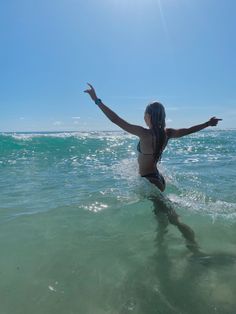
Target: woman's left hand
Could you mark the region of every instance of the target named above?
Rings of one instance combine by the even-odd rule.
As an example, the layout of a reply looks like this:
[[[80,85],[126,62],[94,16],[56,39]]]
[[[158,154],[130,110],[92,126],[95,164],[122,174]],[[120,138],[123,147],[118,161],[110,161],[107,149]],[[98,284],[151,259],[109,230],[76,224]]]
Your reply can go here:
[[[223,119],[219,119],[215,117],[212,117],[208,122],[209,126],[216,126],[220,120],[221,122],[222,120]]]
[[[90,88],[84,91],[84,92],[89,94],[92,100],[94,101],[98,98],[96,94],[95,90],[91,84],[87,83],[88,84]]]

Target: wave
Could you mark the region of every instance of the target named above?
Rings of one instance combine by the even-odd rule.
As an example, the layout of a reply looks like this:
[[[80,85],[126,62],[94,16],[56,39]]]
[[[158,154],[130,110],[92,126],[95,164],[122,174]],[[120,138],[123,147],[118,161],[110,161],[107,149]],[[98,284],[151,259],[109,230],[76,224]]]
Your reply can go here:
[[[89,132],[83,131],[73,131],[69,132],[65,131],[67,132],[27,132],[23,133],[13,132],[4,132],[0,133],[0,140],[2,138],[1,137],[6,138],[6,137],[11,138],[18,140],[30,140],[36,138],[70,138],[70,137],[82,139],[85,138],[94,138],[98,139],[105,138],[115,138],[119,137],[134,138],[134,136],[123,131],[93,131]]]
[[[107,197],[111,195],[111,208],[116,202],[117,206],[128,204],[134,204],[148,199],[150,195],[158,196],[158,189],[146,180],[138,175],[138,166],[136,158],[135,146],[138,141],[135,137],[124,132],[116,131],[97,132],[58,132],[46,133],[42,132],[32,133],[0,133],[1,154],[0,161],[2,192],[9,193],[9,187],[18,184],[17,188],[22,190],[27,189],[36,195],[40,194],[41,188],[51,186],[55,189],[55,194],[50,195],[49,202],[58,197],[58,190],[64,191],[63,182],[69,182],[71,187],[66,190],[65,198],[59,200],[69,205],[73,202],[69,198],[74,198],[74,203],[78,202],[78,195],[82,198],[91,193],[93,200],[89,203],[84,203],[88,210],[95,211],[103,210],[103,205],[106,205]],[[219,217],[236,220],[236,206],[231,192],[235,185],[233,171],[235,159],[235,133],[222,131],[216,132],[224,132],[215,143],[215,139],[209,142],[210,132],[205,132],[204,137],[191,137],[171,142],[163,156],[163,162],[158,166],[167,181],[166,195],[175,206],[204,215],[210,215],[213,220]],[[224,183],[224,192],[215,189],[217,183],[219,187]],[[96,200],[97,194],[101,194],[105,195],[100,200]],[[38,184],[39,190],[33,190],[34,182]],[[5,182],[9,182],[8,187]]]
[[[81,138],[88,137],[94,138],[109,137],[124,136],[130,138],[134,138],[136,137],[126,132],[121,130],[115,131],[59,131],[43,132],[45,131],[39,132],[0,132],[0,136],[9,137],[20,140],[25,140],[37,137],[51,137],[60,138],[77,137]],[[190,139],[200,139],[209,137],[214,138],[219,137],[227,133],[227,134],[231,133],[234,134],[236,133],[236,129],[220,129],[215,130],[204,130],[203,132],[192,134],[187,137]]]
[[[178,195],[170,193],[167,197],[175,204],[179,207],[185,208],[186,210],[197,213],[201,215],[207,215],[211,217],[213,222],[219,218],[223,218],[232,222],[233,223],[236,218],[236,204],[220,200],[207,200],[207,195],[202,192],[201,199],[199,199],[199,193],[195,192],[189,192],[186,194]]]
[[[166,179],[167,184],[167,188],[164,194],[171,202],[176,209],[180,209],[190,212],[197,213],[204,216],[206,215],[211,217],[213,222],[219,218],[223,218],[232,222],[236,220],[236,203],[220,199],[219,195],[215,194],[213,198],[204,187],[194,189],[194,185],[190,187],[188,182],[185,182],[184,178],[180,179],[177,179],[174,171],[165,164],[160,164],[159,169],[163,174]],[[138,174],[138,166],[135,158],[131,159],[124,159],[111,167],[115,179],[119,182],[116,186],[120,187],[116,191],[119,200],[129,201],[131,203],[139,202],[154,197],[160,197],[160,192],[154,185],[148,182],[145,178],[141,178]]]

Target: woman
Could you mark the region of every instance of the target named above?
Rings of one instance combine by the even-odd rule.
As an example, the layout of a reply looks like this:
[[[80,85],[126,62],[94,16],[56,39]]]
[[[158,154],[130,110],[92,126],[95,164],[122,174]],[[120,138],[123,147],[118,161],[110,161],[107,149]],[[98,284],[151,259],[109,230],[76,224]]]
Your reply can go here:
[[[139,137],[139,143],[137,149],[139,153],[138,157],[139,169],[139,173],[157,187],[163,192],[165,189],[165,181],[162,175],[157,168],[157,164],[160,159],[169,139],[182,137],[192,133],[197,132],[210,126],[216,126],[221,119],[213,117],[207,122],[187,128],[177,129],[166,128],[165,121],[165,110],[162,104],[158,102],[154,102],[148,105],[145,110],[144,119],[148,128],[144,128],[140,126],[130,124],[121,118],[104,104],[97,96],[95,90],[91,84],[88,84],[90,88],[85,91],[110,120],[124,130]],[[169,200],[161,194],[159,197],[150,197],[154,205],[154,211],[161,229],[164,230],[169,222],[177,227],[185,239],[188,249],[195,254],[202,254],[199,250],[198,244],[195,240],[195,236],[193,230],[188,226],[180,221],[178,216]],[[168,221],[164,221],[168,217]]]
[[[178,138],[201,130],[210,126],[216,126],[221,119],[213,117],[207,122],[187,128],[177,129],[165,128],[165,110],[162,104],[158,102],[153,102],[146,107],[144,119],[149,129],[136,125],[130,124],[121,118],[104,104],[97,96],[95,90],[92,85],[88,84],[90,88],[85,91],[110,120],[124,130],[139,137],[139,143],[137,149],[139,153],[138,157],[139,169],[139,173],[157,187],[163,192],[165,189],[165,181],[162,175],[157,168],[157,164],[160,159],[169,139],[174,138]],[[195,240],[195,236],[193,230],[188,226],[180,221],[178,215],[175,211],[170,201],[163,195],[159,195],[159,197],[152,197],[151,199],[154,205],[154,209],[160,228],[164,230],[167,226],[168,222],[164,222],[162,215],[164,214],[164,219],[167,218],[169,222],[177,227],[185,239],[186,243],[188,249],[195,254],[203,254],[199,250],[198,244]]]
[[[153,102],[146,107],[144,118],[148,129],[141,126],[130,124],[121,118],[114,112],[105,105],[103,103],[97,96],[95,90],[91,84],[88,84],[90,88],[85,91],[108,118],[110,120],[124,130],[134,135],[138,136],[140,140],[137,147],[139,154],[138,156],[139,170],[140,175],[148,180],[163,192],[165,189],[165,181],[162,175],[157,168],[157,164],[160,159],[169,139],[172,138],[178,138],[201,130],[210,126],[216,126],[221,119],[213,117],[207,122],[187,128],[177,129],[166,128],[165,121],[165,110],[163,105],[158,102]]]

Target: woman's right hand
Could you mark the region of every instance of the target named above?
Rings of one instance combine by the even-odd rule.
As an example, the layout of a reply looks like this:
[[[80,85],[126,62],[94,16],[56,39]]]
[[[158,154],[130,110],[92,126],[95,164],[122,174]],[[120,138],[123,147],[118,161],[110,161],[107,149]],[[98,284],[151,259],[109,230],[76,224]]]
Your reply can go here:
[[[95,90],[91,84],[87,83],[90,88],[84,91],[86,93],[88,93],[93,101],[96,101],[97,97],[98,98],[96,94]]]
[[[210,120],[208,121],[208,125],[211,126],[216,126],[220,120],[221,122],[222,120],[223,119],[219,119],[215,117],[214,117],[210,118]]]

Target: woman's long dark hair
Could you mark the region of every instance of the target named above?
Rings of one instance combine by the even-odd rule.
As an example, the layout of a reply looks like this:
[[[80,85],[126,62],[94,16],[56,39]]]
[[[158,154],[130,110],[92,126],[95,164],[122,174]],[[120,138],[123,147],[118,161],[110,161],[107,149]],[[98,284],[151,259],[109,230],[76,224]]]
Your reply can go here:
[[[161,159],[162,153],[164,149],[166,141],[165,124],[165,118],[166,116],[164,107],[161,103],[157,102],[153,102],[146,107],[145,113],[148,113],[151,117],[151,122],[152,126],[151,130],[153,131],[153,135],[155,135],[156,139],[156,148],[154,152],[154,157],[155,161],[157,161]],[[153,144],[153,151],[154,149],[154,142]]]

